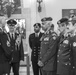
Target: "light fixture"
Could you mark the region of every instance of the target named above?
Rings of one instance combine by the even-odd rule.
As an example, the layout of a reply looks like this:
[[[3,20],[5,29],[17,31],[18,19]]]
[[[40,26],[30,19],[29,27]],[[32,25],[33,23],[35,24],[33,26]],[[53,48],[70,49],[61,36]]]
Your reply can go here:
[[[37,0],[38,5],[39,4],[38,8],[38,12],[41,12],[42,8],[41,7],[41,3],[44,1],[42,0]]]

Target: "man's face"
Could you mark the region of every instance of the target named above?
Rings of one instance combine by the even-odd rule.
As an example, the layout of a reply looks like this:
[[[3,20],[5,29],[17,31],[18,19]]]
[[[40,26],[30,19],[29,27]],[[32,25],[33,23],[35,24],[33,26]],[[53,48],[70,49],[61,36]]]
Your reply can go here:
[[[13,26],[9,25],[8,28],[9,26],[9,31],[12,32],[16,31],[15,30],[15,26]]]
[[[59,26],[59,28],[60,32],[66,31],[65,30],[67,27],[65,23],[61,23]]]
[[[70,30],[73,26],[72,22],[68,22],[67,29],[69,29]]]
[[[52,25],[52,22],[50,21],[45,21],[43,22],[42,23],[42,30],[46,31],[48,28],[48,27]]]
[[[39,32],[41,28],[37,25],[35,27],[34,25],[34,30],[37,34]]]

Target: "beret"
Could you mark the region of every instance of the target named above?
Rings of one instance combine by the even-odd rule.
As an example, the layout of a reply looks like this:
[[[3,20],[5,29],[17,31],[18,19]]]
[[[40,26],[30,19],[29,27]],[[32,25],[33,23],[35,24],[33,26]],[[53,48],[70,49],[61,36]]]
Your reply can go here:
[[[76,17],[73,17],[71,21],[72,23],[76,23]]]
[[[70,10],[71,15],[72,14],[75,13],[74,10]]]
[[[11,19],[7,21],[7,24],[11,25],[9,26],[14,26],[18,23],[13,19]]]
[[[72,20],[75,21],[76,21],[76,17],[73,17]]]
[[[59,24],[64,23],[69,21],[68,18],[62,18],[56,23]]]
[[[45,17],[41,19],[42,23],[44,21],[52,21],[52,18],[50,17]]]
[[[36,23],[35,22],[34,27],[37,26],[41,27],[41,24],[40,23]]]

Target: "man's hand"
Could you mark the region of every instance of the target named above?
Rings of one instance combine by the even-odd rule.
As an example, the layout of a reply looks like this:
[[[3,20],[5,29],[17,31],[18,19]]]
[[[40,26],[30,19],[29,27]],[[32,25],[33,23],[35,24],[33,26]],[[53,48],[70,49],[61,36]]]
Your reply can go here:
[[[41,68],[44,64],[43,65],[42,61],[41,62],[39,59],[38,64]]]
[[[20,63],[23,63],[25,61],[21,60]]]

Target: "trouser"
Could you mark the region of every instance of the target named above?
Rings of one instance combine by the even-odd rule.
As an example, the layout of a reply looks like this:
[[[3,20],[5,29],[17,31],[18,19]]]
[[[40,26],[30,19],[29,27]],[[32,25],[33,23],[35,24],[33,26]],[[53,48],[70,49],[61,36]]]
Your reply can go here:
[[[38,62],[34,61],[32,61],[32,66],[34,75],[39,75],[39,71],[40,73],[40,75],[41,75],[40,67],[38,66]]]
[[[56,75],[56,71],[48,71],[41,69],[42,75]]]
[[[10,66],[10,71],[11,69],[12,68],[14,75],[19,75],[19,62],[15,62],[17,63],[11,63]]]
[[[4,62],[6,63],[0,63],[0,75],[6,75],[7,74],[8,75],[10,71],[10,66],[8,62]]]

